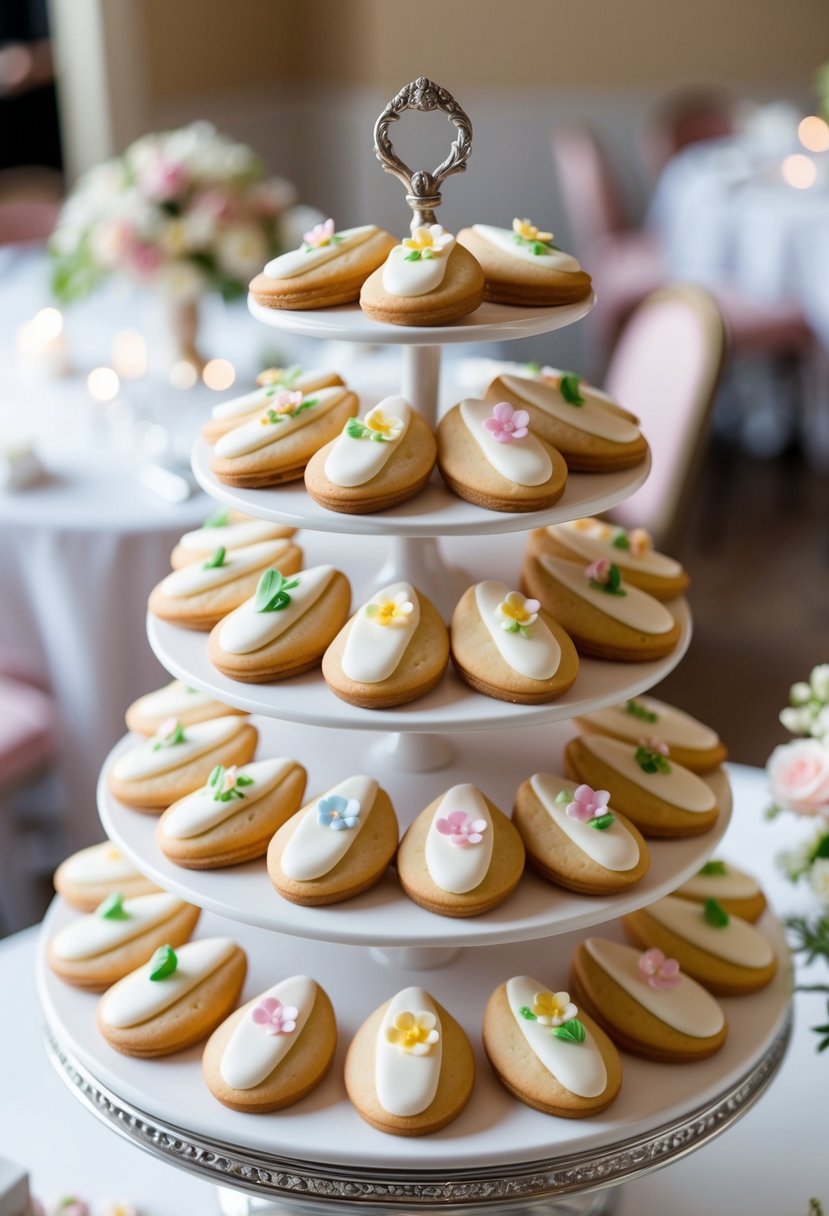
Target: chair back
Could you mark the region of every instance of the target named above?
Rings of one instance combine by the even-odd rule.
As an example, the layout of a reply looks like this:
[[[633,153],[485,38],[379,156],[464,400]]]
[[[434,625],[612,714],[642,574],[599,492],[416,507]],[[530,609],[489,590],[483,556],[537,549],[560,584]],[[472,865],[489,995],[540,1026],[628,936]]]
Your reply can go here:
[[[605,381],[607,390],[618,402],[638,416],[652,452],[652,472],[643,486],[610,513],[614,520],[626,527],[644,526],[660,545],[670,545],[680,531],[707,440],[709,418],[724,359],[726,340],[723,320],[713,298],[699,287],[684,284],[665,287],[649,295],[632,314],[614,347]]]
[[[586,125],[576,124],[556,129],[552,138],[553,161],[556,168],[558,187],[566,209],[576,255],[588,259],[591,250],[602,240],[625,227],[622,203],[606,156],[594,132]]]
[[[46,241],[54,230],[60,210],[60,202],[38,199],[31,200],[15,200],[0,202],[0,246],[22,242]]]

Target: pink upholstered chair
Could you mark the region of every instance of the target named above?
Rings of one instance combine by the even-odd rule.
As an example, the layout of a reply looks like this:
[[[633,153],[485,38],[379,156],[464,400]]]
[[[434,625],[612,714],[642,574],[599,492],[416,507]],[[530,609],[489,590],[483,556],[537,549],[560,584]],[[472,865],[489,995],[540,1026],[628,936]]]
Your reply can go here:
[[[34,199],[25,201],[15,200],[0,202],[0,245],[4,245],[23,242],[46,241],[54,230],[60,209],[60,204],[50,200]]]

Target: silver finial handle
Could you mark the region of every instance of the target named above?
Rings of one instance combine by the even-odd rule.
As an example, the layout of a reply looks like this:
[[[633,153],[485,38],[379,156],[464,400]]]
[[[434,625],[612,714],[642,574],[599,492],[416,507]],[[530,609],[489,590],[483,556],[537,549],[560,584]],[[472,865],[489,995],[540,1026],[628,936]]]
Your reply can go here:
[[[375,154],[385,170],[397,176],[407,189],[406,201],[413,210],[411,229],[436,222],[434,210],[442,201],[439,187],[448,176],[465,170],[472,144],[472,127],[469,117],[448,91],[425,77],[419,77],[402,89],[387,105],[375,124],[374,133]],[[399,120],[402,113],[409,109],[426,112],[438,109],[443,110],[458,132],[447,157],[432,173],[425,170],[412,171],[394,152],[389,133],[390,125]]]

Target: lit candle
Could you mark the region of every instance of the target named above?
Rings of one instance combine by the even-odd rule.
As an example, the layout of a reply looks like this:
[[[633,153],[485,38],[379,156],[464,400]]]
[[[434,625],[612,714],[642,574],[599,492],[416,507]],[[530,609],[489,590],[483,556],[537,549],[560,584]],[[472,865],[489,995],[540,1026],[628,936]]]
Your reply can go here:
[[[25,322],[18,328],[16,345],[21,366],[27,371],[40,378],[56,378],[65,375],[69,369],[68,350],[64,331],[64,318],[58,309],[49,307],[41,310],[31,319]]]

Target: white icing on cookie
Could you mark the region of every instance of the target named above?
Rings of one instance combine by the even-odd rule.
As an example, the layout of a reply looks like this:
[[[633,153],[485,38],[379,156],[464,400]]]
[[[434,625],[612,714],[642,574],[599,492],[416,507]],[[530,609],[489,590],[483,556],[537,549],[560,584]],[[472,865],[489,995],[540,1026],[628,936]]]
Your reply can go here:
[[[715,875],[707,875],[699,873],[685,883],[677,892],[699,901],[703,901],[710,898],[717,900],[752,900],[762,893],[759,884],[752,876],[734,866],[729,861],[725,874]]]
[[[112,773],[117,780],[138,780],[157,776],[185,765],[217,746],[233,739],[246,725],[245,717],[237,715],[228,715],[185,726],[183,742],[167,746],[157,735],[143,741],[123,754],[113,766]]]
[[[77,852],[65,860],[61,867],[61,876],[66,882],[77,885],[96,885],[134,879],[140,877],[140,873],[127,858],[126,859],[111,842],[106,841]]]
[[[636,741],[644,734],[657,736],[670,747],[677,747],[685,750],[707,752],[720,745],[720,739],[716,732],[686,713],[652,697],[643,695],[635,698],[635,702],[649,712],[657,714],[656,721],[645,720],[627,711],[626,703],[585,715],[585,719],[600,730]]]
[[[767,939],[751,924],[739,917],[730,916],[727,925],[721,927],[710,924],[706,918],[702,906],[689,900],[669,896],[647,906],[645,913],[667,929],[702,950],[736,966],[757,969],[768,967],[774,960],[774,953]]]
[[[438,804],[426,836],[424,854],[427,869],[432,879],[439,888],[451,894],[462,894],[476,889],[487,875],[492,858],[494,829],[488,806],[482,794],[472,784],[458,784],[448,790]],[[471,844],[453,844],[450,835],[439,830],[437,825],[440,820],[447,820],[455,812],[465,812],[471,820],[483,820],[487,826],[482,830],[480,842]]]
[[[341,230],[335,233],[338,240],[326,245],[305,249],[301,247],[278,256],[267,263],[263,272],[268,278],[279,279],[295,278],[339,257],[343,254],[369,239],[378,229],[373,225],[365,225]]]
[[[259,387],[248,393],[220,403],[212,408],[212,417],[219,422],[259,412],[266,407],[274,395],[286,387],[279,383]],[[305,394],[330,384],[336,373],[310,370],[291,378],[290,389]]]
[[[311,608],[324,593],[336,570],[328,564],[307,569],[291,577],[290,581],[298,579],[298,586],[290,591],[290,603],[279,611],[257,612],[255,608],[256,596],[251,597],[227,616],[221,624],[218,636],[219,645],[226,653],[235,654],[251,653],[263,647],[282,635]]]
[[[718,1034],[722,1029],[725,1021],[722,1009],[712,996],[691,978],[682,973],[680,984],[675,988],[653,989],[639,970],[640,951],[617,942],[605,939],[590,937],[584,941],[585,948],[596,964],[629,995],[649,1012],[679,1033],[698,1038],[708,1038]]]
[[[520,675],[530,679],[542,681],[551,679],[558,669],[561,661],[561,649],[558,642],[546,624],[540,617],[527,628],[528,636],[505,630],[502,625],[510,623],[498,613],[498,608],[510,591],[508,585],[492,580],[487,580],[475,586],[475,598],[478,611],[499,653],[510,668]]]
[[[602,589],[592,587],[585,573],[585,567],[578,563],[555,558],[543,553],[538,560],[565,587],[613,619],[637,631],[651,635],[661,635],[675,628],[675,620],[669,609],[653,597],[624,581],[622,585],[625,595],[612,594]]]
[[[481,224],[475,224],[472,229],[486,241],[501,251],[520,261],[545,269],[568,273],[578,272],[582,267],[575,257],[562,251],[550,249],[541,255],[536,255],[527,245],[516,242],[512,230]]]
[[[386,419],[398,419],[402,427],[394,427],[395,436],[381,440],[373,439],[369,433],[357,438],[349,434],[349,428],[355,420],[349,420],[329,451],[324,464],[324,475],[335,485],[345,488],[351,488],[365,484],[377,476],[400,447],[409,427],[411,416],[411,407],[402,396],[388,396],[367,413],[364,426],[381,413]]]
[[[400,297],[417,297],[427,294],[440,286],[444,279],[450,255],[456,240],[439,225],[431,225],[432,232],[440,242],[440,251],[432,256],[422,256],[410,261],[414,250],[401,244],[391,250],[383,267],[382,274],[383,289],[388,293]]]
[[[344,400],[349,390],[343,386],[330,386],[305,395],[304,401],[314,401],[315,404],[294,415],[286,414],[277,415],[283,420],[276,422],[269,421],[269,410],[265,409],[254,418],[227,432],[217,440],[214,451],[218,458],[232,458],[246,455],[282,440],[299,429],[317,420],[329,412]]]
[[[543,412],[573,428],[610,442],[630,443],[640,439],[640,432],[636,424],[611,408],[581,380],[579,387],[580,394],[584,399],[583,405],[572,405],[565,400],[559,389],[539,381],[504,374],[501,381],[509,391]]]
[[[669,761],[671,768],[670,772],[645,773],[635,759],[636,746],[603,736],[587,734],[580,737],[580,743],[594,756],[624,778],[671,805],[692,813],[703,813],[711,811],[716,805],[716,798],[709,785],[699,777],[673,760]]]
[[[102,916],[95,912],[86,915],[66,926],[52,939],[51,949],[57,957],[66,961],[80,961],[89,959],[118,948],[153,927],[169,919],[185,907],[184,902],[165,892],[160,892],[124,900],[122,904],[126,919],[115,919]]]
[[[532,1008],[536,994],[545,990],[545,986],[530,977],[518,976],[506,981],[506,998],[511,1011],[530,1049],[547,1071],[568,1091],[580,1097],[593,1098],[603,1093],[607,1085],[607,1070],[602,1056],[590,1031],[585,1026],[586,1036],[582,1043],[568,1042],[551,1034],[551,1027],[522,1017],[519,1011],[521,1007]]]
[[[202,554],[207,558],[221,545],[228,551],[263,541],[283,537],[288,530],[283,526],[256,519],[245,519],[218,526],[208,526],[186,533],[180,539],[178,546],[194,554]]]
[[[161,834],[173,839],[190,839],[214,828],[239,813],[243,812],[273,790],[297,764],[294,760],[282,757],[255,762],[238,768],[236,778],[249,778],[253,784],[238,787],[243,797],[224,800],[215,797],[215,792],[212,788],[205,786],[175,803],[164,813],[159,822],[159,830]]]
[[[375,1055],[375,1089],[380,1106],[390,1114],[401,1117],[411,1117],[422,1113],[433,1103],[440,1079],[443,1044],[443,1030],[436,1006],[427,992],[420,987],[410,987],[397,993],[391,1000],[378,1032]],[[387,1031],[393,1028],[395,1016],[403,1012],[432,1014],[436,1019],[436,1027],[439,1037],[424,1054],[409,1053],[387,1039]]]
[[[317,992],[315,980],[298,974],[281,981],[257,997],[235,1028],[224,1048],[219,1065],[219,1071],[226,1084],[237,1090],[249,1090],[263,1083],[286,1057],[298,1040],[313,1010]],[[254,1020],[254,1012],[260,1008],[267,1017],[267,1006],[272,1000],[297,1010],[293,1029],[286,1032],[267,1033],[267,1022]]]
[[[378,784],[374,779],[364,776],[353,776],[344,780],[311,803],[305,810],[298,813],[299,821],[282,854],[280,865],[285,876],[295,881],[307,881],[324,876],[338,864],[356,841],[372,810],[377,796]],[[357,822],[354,826],[335,829],[327,822],[320,822],[320,816],[326,809],[318,804],[334,797],[358,802]]]
[[[226,714],[226,708],[216,701],[207,693],[187,687],[182,681],[174,680],[162,688],[142,696],[135,701],[131,708],[134,713],[143,718],[160,722],[171,717],[179,719],[189,712],[215,706],[222,714]]]
[[[572,792],[575,787],[571,781],[545,773],[536,773],[530,779],[531,788],[553,821],[575,845],[593,861],[611,871],[620,873],[636,868],[640,859],[639,846],[632,835],[616,817],[610,827],[601,830],[592,828],[589,824],[572,818],[566,814],[566,804],[557,803],[556,799],[562,788]]]
[[[553,467],[549,454],[536,437],[530,433],[523,438],[509,443],[499,443],[483,425],[484,421],[492,416],[493,408],[491,403],[475,399],[464,399],[459,406],[461,419],[475,440],[486,460],[501,476],[516,484],[530,487],[544,484],[552,477]]]
[[[172,974],[158,980],[149,979],[154,966],[150,961],[113,985],[102,998],[100,1006],[100,1019],[113,1028],[122,1029],[140,1025],[164,1012],[185,996],[229,959],[236,948],[230,938],[218,937],[191,942],[176,948],[177,967]]]
[[[258,569],[271,565],[278,566],[291,541],[284,539],[277,539],[246,546],[226,553],[222,565],[205,569],[204,564],[197,561],[174,571],[163,580],[159,587],[160,592],[169,598],[182,599],[211,591],[234,581]]]
[[[420,602],[414,589],[409,583],[399,582],[384,588],[376,593],[357,613],[351,623],[342,656],[341,667],[347,678],[357,682],[374,684],[389,678],[398,668],[418,627],[420,619]],[[396,605],[384,614],[382,607],[386,605]],[[410,611],[405,611],[405,605],[410,605]]]
[[[680,563],[669,557],[652,549],[647,549],[637,554],[631,549],[621,549],[613,545],[614,538],[625,530],[598,520],[583,519],[547,526],[548,533],[566,547],[584,557],[587,563],[604,557],[624,567],[657,577],[672,579],[682,574],[683,569]]]

